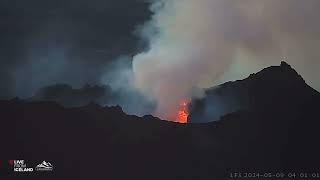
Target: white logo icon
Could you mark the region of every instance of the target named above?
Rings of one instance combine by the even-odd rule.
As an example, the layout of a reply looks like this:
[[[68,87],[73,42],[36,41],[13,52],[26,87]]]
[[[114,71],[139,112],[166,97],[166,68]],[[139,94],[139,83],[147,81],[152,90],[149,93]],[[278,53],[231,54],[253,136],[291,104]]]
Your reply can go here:
[[[53,169],[53,165],[52,167],[51,163],[44,161],[42,163],[37,165],[36,168],[37,171],[52,171]]]

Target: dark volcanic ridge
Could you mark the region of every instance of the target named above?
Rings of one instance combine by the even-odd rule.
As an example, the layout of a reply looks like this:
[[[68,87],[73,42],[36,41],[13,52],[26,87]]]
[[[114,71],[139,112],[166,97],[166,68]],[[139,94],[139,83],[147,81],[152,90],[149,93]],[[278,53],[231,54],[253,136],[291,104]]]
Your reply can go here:
[[[206,91],[225,96],[224,93],[234,95],[231,99],[239,96],[243,98],[250,97],[247,108],[238,110],[221,117],[220,121],[198,124],[181,124],[164,121],[152,116],[145,116],[141,117],[129,115],[123,112],[121,106],[105,107],[92,103],[82,107],[66,108],[54,102],[27,102],[17,99],[6,101],[0,101],[0,135],[2,146],[0,155],[13,159],[48,160],[55,168],[52,179],[149,179],[209,179],[229,179],[228,174],[236,171],[249,172],[291,171],[296,172],[320,172],[319,121],[320,93],[309,87],[297,73],[285,62],[280,66],[270,67],[241,81],[230,82],[213,89]],[[9,172],[0,175],[10,176]],[[26,178],[34,179],[33,175]]]
[[[194,123],[201,123],[219,120],[224,115],[241,110],[253,110],[260,107],[264,108],[268,108],[274,104],[281,103],[285,106],[293,101],[293,104],[301,103],[311,101],[310,96],[306,98],[306,96],[319,93],[317,91],[307,85],[303,79],[290,65],[282,61],[280,66],[272,66],[264,69],[256,74],[252,74],[247,78],[243,80],[239,80],[232,82],[228,82],[212,88],[207,89],[203,98],[193,99],[189,108],[190,110],[190,115],[187,122]]]
[[[66,84],[53,84],[55,85],[46,86],[38,90],[32,97],[25,99],[26,101],[31,102],[51,101],[56,102],[66,107],[80,107],[85,106],[90,103],[95,103],[104,106],[121,105],[125,112],[129,114],[133,114],[140,115],[147,114],[154,109],[154,104],[146,99],[138,92],[133,91],[124,89],[114,89],[107,85],[91,85],[87,84],[80,88],[74,88],[70,85]]]

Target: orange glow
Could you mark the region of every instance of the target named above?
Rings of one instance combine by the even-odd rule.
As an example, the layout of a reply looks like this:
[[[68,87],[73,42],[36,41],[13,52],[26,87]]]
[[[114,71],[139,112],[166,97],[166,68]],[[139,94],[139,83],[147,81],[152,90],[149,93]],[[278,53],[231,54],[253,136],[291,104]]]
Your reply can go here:
[[[184,100],[180,103],[179,108],[177,112],[176,117],[176,119],[175,117],[176,122],[183,123],[187,123],[188,117],[189,116],[188,105],[190,102],[191,101]]]

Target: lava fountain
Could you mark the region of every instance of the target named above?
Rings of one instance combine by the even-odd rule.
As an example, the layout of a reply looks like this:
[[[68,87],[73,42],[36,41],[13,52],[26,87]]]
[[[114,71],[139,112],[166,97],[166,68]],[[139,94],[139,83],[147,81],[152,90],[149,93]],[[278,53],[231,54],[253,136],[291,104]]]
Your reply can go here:
[[[178,109],[175,117],[175,121],[181,123],[187,123],[188,118],[189,114],[188,106],[190,102],[189,100],[185,100],[181,101],[179,105],[179,109]]]

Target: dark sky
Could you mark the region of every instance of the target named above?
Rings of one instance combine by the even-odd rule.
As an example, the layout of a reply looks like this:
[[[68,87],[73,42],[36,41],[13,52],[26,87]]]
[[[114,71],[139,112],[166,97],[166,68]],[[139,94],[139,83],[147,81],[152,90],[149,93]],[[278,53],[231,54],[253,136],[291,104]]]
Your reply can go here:
[[[74,86],[81,86],[86,83],[96,84],[100,82],[101,75],[110,61],[112,61],[121,55],[131,55],[136,53],[142,49],[145,45],[134,33],[136,27],[142,24],[150,18],[149,4],[140,0],[56,0],[52,1],[46,0],[0,0],[0,97],[24,96],[30,96],[34,91],[43,86],[58,83],[68,83]]]

